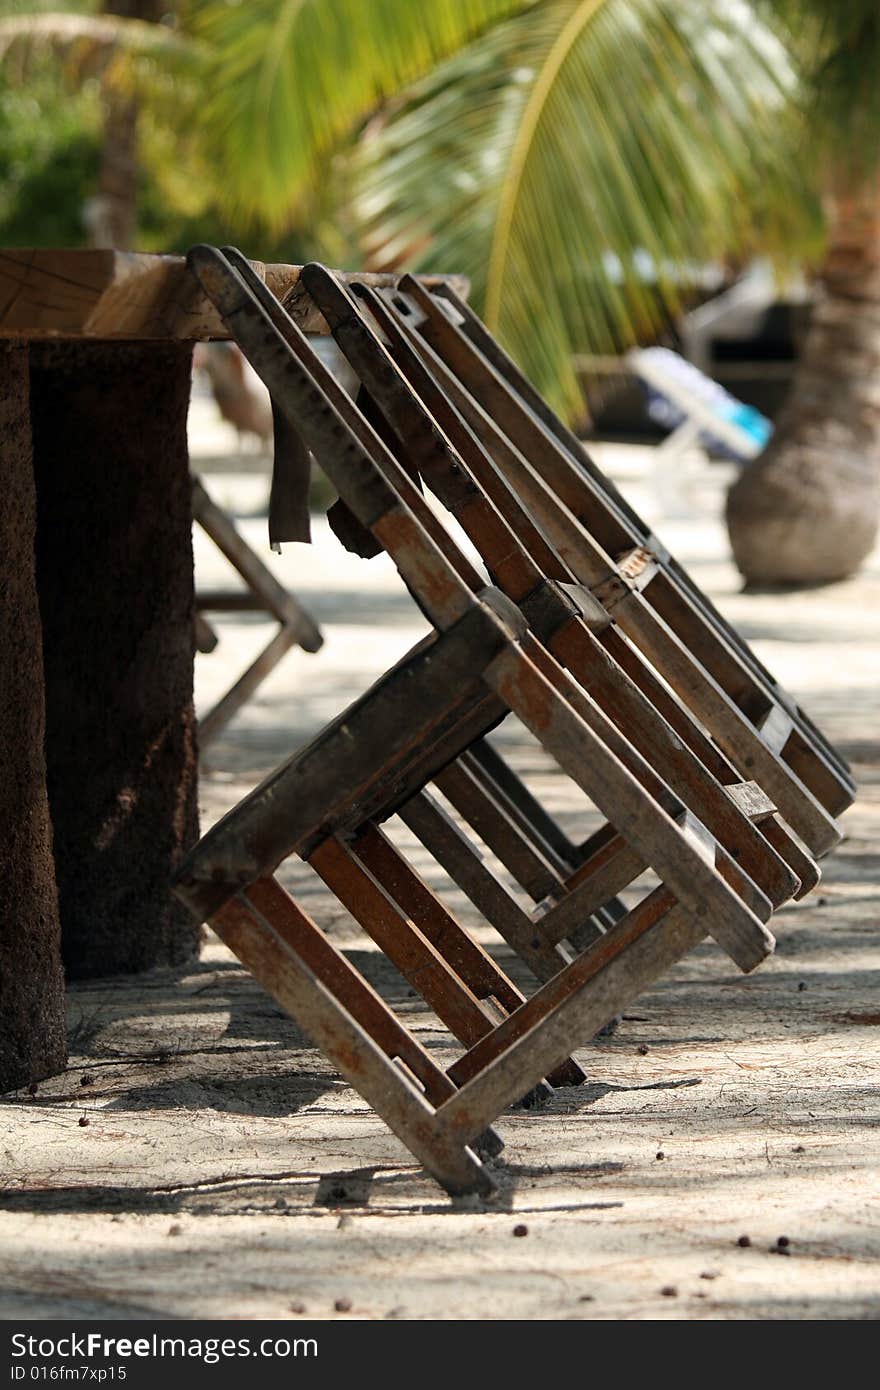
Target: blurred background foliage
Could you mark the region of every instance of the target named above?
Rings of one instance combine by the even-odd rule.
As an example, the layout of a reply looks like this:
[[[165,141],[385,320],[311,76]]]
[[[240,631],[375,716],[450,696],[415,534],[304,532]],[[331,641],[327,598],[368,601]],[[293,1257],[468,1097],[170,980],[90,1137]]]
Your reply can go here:
[[[822,194],[844,148],[861,154],[853,180],[876,168],[878,15],[872,0],[528,0],[136,0],[65,4],[0,0],[0,241],[8,245],[78,245],[103,240],[95,213],[109,163],[130,163],[131,232],[112,240],[145,249],[182,250],[195,241],[235,242],[262,259],[462,271],[472,277],[474,305],[555,404],[572,416],[581,404],[573,354],[616,352],[631,341],[653,337],[698,288],[709,267],[723,277],[758,252],[780,265],[817,264],[822,250]],[[858,139],[852,126],[854,82],[860,94]]]

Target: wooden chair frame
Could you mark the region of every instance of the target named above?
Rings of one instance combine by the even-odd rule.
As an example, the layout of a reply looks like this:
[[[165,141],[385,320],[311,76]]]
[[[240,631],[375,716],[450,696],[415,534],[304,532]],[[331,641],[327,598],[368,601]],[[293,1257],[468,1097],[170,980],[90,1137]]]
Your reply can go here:
[[[330,325],[342,350],[407,450],[410,472],[420,471],[429,487],[457,518],[481,554],[492,579],[522,608],[537,636],[601,706],[620,731],[654,767],[662,766],[667,780],[691,811],[723,838],[737,819],[718,787],[726,787],[733,798],[741,794],[742,777],[691,716],[684,703],[661,683],[591,592],[578,583],[538,525],[405,340],[368,287],[353,284],[350,291],[322,267],[305,266],[302,280]],[[772,814],[764,815],[761,831],[739,822],[750,846],[735,831],[728,846],[777,906],[793,892],[800,897],[819,881],[816,865]],[[382,337],[373,330],[351,295],[356,293]],[[787,860],[791,874],[778,865],[776,850]],[[823,828],[829,818],[820,810],[817,815]],[[801,881],[792,889],[791,872]]]
[[[848,764],[816,725],[759,661],[743,638],[723,617],[594,462],[583,445],[547,406],[469,307],[450,286],[441,286],[426,300],[423,286],[411,277],[403,277],[399,287],[425,310],[431,305],[442,311],[442,320],[432,313],[422,326],[426,340],[433,334],[436,345],[452,348],[483,410],[493,410],[517,448],[527,448],[535,465],[574,514],[588,520],[598,541],[623,565],[633,550],[646,550],[654,565],[639,587],[660,616],[688,644],[711,675],[785,759],[832,814],[839,815],[852,802],[856,789]]]
[[[607,543],[618,546],[624,531],[612,497],[601,492],[539,419],[479,354],[442,307],[408,276],[397,290],[383,291],[381,299],[362,288],[360,293],[392,341],[388,348],[400,363],[401,340],[417,347],[424,367],[443,397],[443,425],[465,457],[472,461],[476,450],[490,457],[542,533],[542,539],[550,544],[583,589],[588,589],[616,630],[656,666],[681,703],[687,705],[742,776],[757,779],[813,853],[823,854],[839,842],[840,832],[832,817],[852,801],[853,783],[841,760],[777,686],[761,695],[753,661],[720,631],[721,620],[696,600],[692,584],[650,537],[653,551],[641,543],[614,558],[591,533],[595,525]],[[742,709],[721,682],[733,687],[733,666],[740,672],[735,687]],[[460,372],[467,368],[466,383],[446,363],[451,357]],[[503,431],[494,413],[497,407],[515,442]],[[618,657],[623,653],[618,639],[608,634]],[[476,395],[483,388],[491,414]],[[639,538],[632,523],[628,540]],[[314,281],[318,268],[307,268]]]
[[[615,1015],[636,992],[709,933],[744,970],[754,968],[774,947],[766,924],[773,902],[614,726],[592,694],[577,684],[530,629],[518,607],[470,566],[382,440],[325,371],[281,306],[231,260],[209,248],[194,248],[189,265],[290,422],[325,468],[355,519],[388,552],[434,627],[434,634],[306,749],[290,760],[207,835],[182,868],[176,891],[273,993],[449,1191],[486,1190],[492,1182],[473,1145],[483,1135],[496,1148],[489,1127],[501,1110],[549,1077],[557,1083],[573,1073],[569,1052]],[[399,808],[413,826],[433,808],[422,789],[433,777],[441,787],[450,767],[487,770],[516,806],[516,789],[477,740],[512,710],[567,775],[586,792],[608,822],[602,843],[587,844],[579,887],[603,867],[594,862],[614,836],[620,837],[604,863],[628,853],[627,882],[644,866],[653,867],[662,883],[525,1000],[445,909],[434,907],[425,887],[377,826]],[[275,880],[275,868],[292,852],[303,854],[434,1006],[468,1049],[445,1074]],[[599,891],[601,907],[614,896],[607,875]],[[749,816],[727,796],[740,821]]]
[[[421,352],[445,391],[571,571],[601,604],[619,632],[638,648],[711,735],[742,776],[756,778],[813,853],[827,853],[841,838],[833,817],[852,801],[852,780],[832,762],[813,734],[767,694],[760,709],[753,679],[746,696],[741,694],[751,676],[745,662],[739,662],[738,692],[748,708],[741,709],[717,678],[722,643],[716,630],[650,549],[638,544],[614,558],[601,541],[617,543],[611,528],[618,520],[600,490],[588,491],[587,478],[504,385],[489,398],[492,414],[473,395],[484,383],[499,384],[443,310],[411,278],[405,278],[406,292],[386,292],[413,342],[421,339]],[[463,385],[438,354],[438,344],[448,354],[465,353],[467,368],[481,367]],[[499,402],[506,402],[505,428],[517,427],[516,443],[503,432],[494,414]],[[701,664],[706,652],[716,671]],[[400,311],[400,304],[410,309],[406,317]]]
[[[266,646],[226,692],[199,721],[199,744],[202,752],[215,740],[276,666],[291,646],[298,645],[308,652],[316,653],[324,642],[317,625],[293,594],[285,588],[245,541],[227,514],[211,499],[200,478],[192,476],[193,517],[241,577],[246,587],[243,591],[196,591],[196,644],[198,652],[209,653],[217,646],[218,636],[204,615],[219,612],[263,612],[276,620],[279,626]]]

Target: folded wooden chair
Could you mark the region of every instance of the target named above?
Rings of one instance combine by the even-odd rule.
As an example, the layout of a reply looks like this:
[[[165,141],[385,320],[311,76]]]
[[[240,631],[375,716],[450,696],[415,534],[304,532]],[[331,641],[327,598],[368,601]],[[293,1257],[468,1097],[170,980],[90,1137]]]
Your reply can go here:
[[[531,631],[521,610],[467,561],[381,437],[327,374],[277,302],[217,251],[196,247],[189,264],[287,418],[328,473],[357,525],[387,551],[433,626],[432,635],[304,750],[296,755],[209,832],[181,870],[177,892],[230,946],[449,1191],[488,1190],[492,1181],[473,1146],[498,1147],[489,1127],[501,1111],[549,1078],[554,1084],[580,1075],[568,1056],[664,969],[711,933],[742,969],[753,969],[773,947],[770,898],[618,730],[589,692],[576,683]],[[648,866],[660,882],[576,955],[563,948],[571,922],[541,933],[554,908],[519,921],[522,955],[557,951],[557,972],[526,1001],[423,882],[379,826],[399,809],[417,835],[438,844],[437,827],[449,826],[424,786],[464,767],[479,790],[481,769],[518,809],[519,791],[480,740],[512,710],[566,775],[583,790],[608,823],[579,850],[580,867],[554,890],[561,906],[589,882],[601,906]],[[293,851],[306,858],[467,1048],[445,1073],[273,877],[275,869]],[[749,818],[728,793],[719,792],[743,823]]]
[[[223,612],[261,612],[278,622],[278,627],[266,646],[226,692],[199,721],[199,743],[202,753],[251,697],[292,645],[298,645],[312,654],[322,647],[323,638],[315,622],[292,593],[286,589],[242,537],[229,517],[210,497],[199,477],[192,477],[193,517],[241,577],[246,585],[243,590],[201,590],[196,592],[196,647],[199,652],[209,653],[215,649],[219,638],[204,614]]]
[[[575,578],[442,391],[368,287],[354,283],[349,289],[320,266],[304,267],[302,278],[358,376],[406,453],[411,473],[417,466],[426,483],[461,524],[480,553],[491,579],[521,608],[536,636],[575,676],[650,767],[661,769],[674,794],[708,825],[777,906],[791,895],[802,896],[819,882],[817,866],[780,823],[754,783],[748,786],[679,700],[661,683],[639,653],[614,628],[608,611]],[[464,816],[476,793],[461,789],[476,775],[491,783],[500,771],[497,759],[451,779],[450,798]],[[728,797],[745,801],[763,822],[757,830],[733,812]],[[502,846],[512,844],[509,830],[499,831]],[[503,790],[490,784],[489,795],[500,801]],[[539,841],[544,828],[535,820]],[[569,872],[578,866],[568,858]]]
[[[832,820],[852,802],[855,788],[846,764],[793,700],[776,683],[594,465],[581,446],[535,394],[465,304],[449,293],[428,294],[412,277],[403,277],[397,290],[383,292],[386,308],[419,348],[425,364],[570,567],[610,613],[617,628],[656,665],[661,675],[695,714],[743,776],[756,778],[813,853],[826,853],[841,838]]]
[[[800,897],[819,881],[817,867],[779,822],[772,804],[754,784],[746,784],[673,698],[671,714],[683,741],[662,716],[670,697],[636,657],[637,686],[617,662],[599,649],[593,627],[604,633],[609,620],[586,590],[550,580],[537,564],[547,562],[556,581],[572,578],[485,456],[481,474],[506,513],[510,527],[439,431],[424,402],[434,399],[439,410],[451,408],[400,342],[420,397],[390,359],[344,285],[320,266],[305,267],[301,281],[333,330],[354,372],[369,389],[370,413],[385,437],[410,451],[400,456],[411,475],[416,472],[414,458],[437,495],[462,522],[482,556],[492,580],[523,609],[538,637],[578,678],[625,737],[618,741],[622,757],[643,782],[661,796],[650,768],[661,766],[673,796],[703,821],[736,863],[749,874],[776,907],[793,895]],[[521,887],[546,911],[547,902],[566,895],[565,880],[577,871],[582,893],[554,916],[560,938],[566,922],[570,939],[581,945],[622,913],[616,895],[604,903],[596,897],[596,885],[586,885],[585,853],[570,844],[493,750],[482,744],[483,754],[445,771],[437,785],[495,853]],[[245,260],[231,251],[233,262],[273,313],[279,310]],[[528,964],[543,979],[560,967],[558,954],[546,951]],[[606,869],[604,877],[626,874],[629,861],[624,857]],[[601,864],[613,858],[612,847],[602,843]],[[528,553],[517,537],[520,533],[533,542]],[[642,757],[630,759],[627,739]],[[504,925],[510,921],[510,904],[501,912]]]
[[[794,746],[785,751],[796,763],[801,741],[820,752],[836,772],[851,801],[857,789],[844,759],[804,711],[765,668],[738,631],[727,622],[686,571],[663,546],[594,461],[581,442],[548,407],[465,302],[448,285],[436,288],[447,314],[457,321],[478,351],[520,399],[520,407],[533,414],[568,455],[578,472],[583,472],[605,500],[620,525],[628,527],[630,541],[649,548],[653,545],[667,582],[659,585],[651,599],[670,621],[693,634],[702,659],[723,688],[756,719],[761,718],[758,706],[766,700],[780,704],[793,721],[795,732]],[[698,609],[699,620],[684,606],[667,598],[667,583],[686,592],[688,602]],[[843,812],[845,800],[829,789],[827,801],[816,792],[834,815]],[[727,646],[732,647],[749,674],[736,675]],[[713,630],[709,638],[699,632],[703,622]],[[608,531],[608,541],[613,544],[613,532]]]

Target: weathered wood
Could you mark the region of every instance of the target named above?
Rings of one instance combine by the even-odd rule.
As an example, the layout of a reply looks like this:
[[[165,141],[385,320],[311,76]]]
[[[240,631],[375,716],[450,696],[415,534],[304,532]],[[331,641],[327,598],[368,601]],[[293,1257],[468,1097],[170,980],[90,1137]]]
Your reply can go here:
[[[281,626],[255,659],[225,693],[199,721],[199,744],[202,754],[248,702],[284,656],[296,642],[295,632],[287,626]]]
[[[532,920],[494,872],[484,862],[473,844],[440,805],[427,793],[422,791],[399,808],[400,817],[485,918],[513,948],[539,980],[545,980],[557,973],[570,959],[567,953],[546,943],[536,931]]]
[[[453,631],[421,645],[311,743],[278,769],[208,832],[179,872],[177,892],[204,921],[243,883],[266,875],[294,851],[306,855],[329,830],[354,829],[375,811],[407,793],[400,784],[410,763],[423,768],[426,747],[435,736],[439,743],[460,718],[469,690],[478,706],[484,693],[478,671],[504,641],[503,628],[495,629],[482,610],[474,609]],[[498,715],[493,704],[487,717],[481,718],[479,732]],[[432,772],[429,766],[421,773],[426,781]]]
[[[531,547],[533,557],[550,575],[567,576],[562,557],[549,549],[518,497],[514,495],[407,341],[384,299],[358,286],[359,296],[381,328],[406,374],[410,390],[369,325],[360,319],[349,296],[320,268],[306,267],[303,281],[317,298],[339,342],[357,372],[367,380],[403,439],[412,433],[414,455],[426,461],[426,476],[447,506],[459,517],[493,575],[503,584],[502,573],[515,576],[515,587],[506,591],[516,600],[527,587],[518,540],[501,532],[498,519],[469,500],[466,468],[475,468],[474,477],[485,486],[518,537]],[[579,645],[572,649],[573,633],[555,634],[560,621],[546,604],[546,585],[529,593],[522,607],[537,630],[618,722],[642,746],[654,736],[650,754],[668,766],[675,765],[678,744],[657,718],[658,711],[643,700],[639,710],[621,709],[621,693],[628,695],[625,681],[602,682],[602,654]],[[635,548],[622,558],[619,570],[595,585],[610,607],[648,584],[658,568],[653,555],[643,548]],[[628,663],[637,683],[647,687],[684,732],[685,742],[698,748],[717,775],[720,757],[703,733],[665,691],[650,669],[631,659]],[[596,548],[573,517],[566,531],[562,515],[564,543],[571,546],[574,566],[582,566],[586,550],[590,579],[606,573],[612,562]],[[679,773],[702,799],[698,813],[704,816],[712,788],[685,747],[681,752]],[[773,854],[768,857],[768,872],[775,873],[774,885],[764,882],[775,902],[784,901],[799,885]],[[434,371],[442,374],[446,390],[456,393],[463,409],[478,409],[436,356],[423,349]],[[563,510],[522,458],[519,463],[552,514]],[[442,441],[424,408],[428,401],[459,449],[458,457]],[[483,425],[508,465],[515,461],[493,422],[482,414]],[[620,650],[620,639],[616,631],[605,632],[602,643]],[[752,836],[752,863],[763,861],[755,854],[761,841]],[[723,818],[728,810],[719,802],[716,789],[714,804]],[[754,733],[750,726],[736,725],[746,739]],[[579,577],[586,577],[583,568],[575,568]],[[598,664],[599,684],[592,674]]]
[[[776,806],[756,782],[749,781],[731,784],[726,787],[727,794],[737,807],[755,824],[761,824],[776,813]]]
[[[610,822],[625,825],[628,842],[641,852],[684,907],[695,915],[743,970],[753,969],[774,950],[774,937],[751,911],[717,879],[710,866],[692,851],[685,836],[661,807],[644,796],[639,784],[522,651],[508,647],[487,668],[485,677],[573,779],[591,798]],[[770,916],[770,903],[766,900],[765,918]]]
[[[524,1003],[524,997],[505,974],[450,913],[383,833],[371,824],[367,824],[356,837],[351,847],[358,860],[393,898],[403,912],[433,944],[477,997],[495,1006],[502,1017]],[[551,1086],[580,1085],[586,1076],[570,1059],[547,1078]]]
[[[840,842],[842,834],[831,815],[742,714],[720,685],[696,663],[685,645],[663,622],[639,594],[632,593],[617,606],[618,622],[638,642],[649,659],[660,660],[665,679],[711,730],[720,747],[746,778],[758,780],[809,848],[818,855],[825,854]]]
[[[226,338],[230,335],[213,306],[192,281],[182,256],[145,254],[108,249],[36,250],[0,251],[0,338],[34,341],[43,338],[119,340],[202,340]],[[254,262],[250,264],[291,312],[304,332],[324,334],[329,330],[309,298],[299,292],[300,266]],[[427,284],[437,285],[446,280],[464,294],[468,285],[463,277],[426,277]],[[396,275],[358,275],[379,286],[396,284]]]
[[[208,247],[196,247],[188,255],[189,266],[222,315],[253,366],[308,448],[316,455],[358,522],[386,545],[388,534],[411,535],[420,518],[430,541],[424,546],[398,544],[394,556],[405,582],[419,595],[429,617],[443,629],[461,617],[468,605],[468,584],[480,581],[467,564],[457,564],[450,558],[452,547],[444,531],[401,466],[329,372],[309,348],[305,337],[276,301],[268,299],[265,287],[238,261],[236,269],[219,253]]]
[[[469,752],[469,760],[479,764],[485,773],[492,778],[498,792],[503,793],[509,806],[515,807],[519,812],[523,823],[528,824],[561,862],[571,865],[577,862],[577,848],[522,780],[487,739],[481,739],[473,744]]]
[[[629,916],[593,948],[567,968],[571,973],[559,998],[542,1011],[540,993],[528,1003],[540,1016],[532,1028],[520,1032],[507,1049],[479,1070],[438,1112],[447,1134],[457,1134],[462,1139],[485,1128],[482,1116],[499,1114],[521,1087],[537,1072],[543,1073],[563,1051],[568,1053],[575,1038],[589,1039],[616,1016],[638,992],[696,946],[702,937],[701,925],[683,909],[672,906],[658,922],[645,913]],[[513,1033],[521,1021],[514,1016],[505,1026]],[[608,954],[596,959],[591,951],[603,947]],[[615,937],[613,932],[626,926],[628,934]],[[554,988],[553,980],[544,989]]]
[[[658,710],[604,653],[597,660],[596,639],[577,621],[553,639],[552,650],[579,679],[617,731],[610,740],[619,757],[649,791],[663,799],[655,770],[662,770],[662,779],[736,857],[744,869],[777,907],[798,892],[800,880],[754,824],[746,811],[736,805],[727,794],[727,777],[718,782],[684,741],[679,741]],[[578,709],[588,720],[592,720],[592,707],[575,697]],[[589,643],[592,648],[588,656],[580,650]]]
[[[290,628],[297,643],[310,653],[319,650],[323,640],[315,623],[293,595],[284,587],[244,540],[227,514],[213,502],[199,478],[193,477],[192,484],[194,518],[241,577],[266,611]]]
[[[601,908],[635,880],[648,866],[643,856],[632,849],[619,836],[613,847],[613,854],[608,846],[579,868],[567,886],[569,890],[564,898],[548,907],[536,920],[536,928],[547,941],[555,944],[576,934],[579,941],[583,941],[585,928],[589,933],[587,940],[600,936],[601,932],[595,927],[590,928],[592,918]]]
[[[435,1108],[402,1068],[395,1064],[322,979],[316,975],[260,910],[242,893],[227,902],[210,923],[227,946],[308,1035],[418,1159],[450,1193],[477,1191],[488,1195],[495,1184],[475,1153],[437,1122]]]
[[[403,1065],[424,1089],[427,1098],[435,1107],[454,1092],[455,1085],[427,1051],[399,1020],[382,998],[318,927],[273,876],[248,885],[247,901],[331,992],[342,1006],[373,1039],[389,1059]],[[488,1129],[473,1142],[479,1157],[495,1157],[503,1150],[503,1142],[495,1131]]]
[[[422,316],[417,325],[418,331],[439,350],[513,444],[536,464],[561,501],[586,524],[592,535],[611,555],[631,555],[633,548],[647,546],[647,530],[630,509],[620,508],[593,466],[572,466],[573,459],[557,433],[547,429],[547,409],[536,413],[533,400],[527,405],[489,360],[418,284],[405,276],[398,291],[411,298]],[[752,661],[736,660],[736,644],[725,641],[725,626],[713,609],[714,618],[692,602],[692,586],[679,583],[677,610],[685,625],[680,634],[693,647],[693,632],[698,630],[709,669],[719,682],[731,677],[730,700],[744,708],[750,695],[769,687]],[[831,791],[833,798],[827,809],[839,814],[841,796],[854,789],[847,768],[815,729],[795,708],[795,717],[800,726],[802,770],[811,774],[807,750],[812,748],[816,765],[815,794]],[[680,570],[668,564],[663,574],[666,584],[649,583],[660,576],[660,568],[651,568],[644,589],[653,596],[654,588],[667,599],[671,580],[680,581]],[[474,316],[467,316],[472,330]]]
[[[675,905],[675,899],[668,889],[661,887],[656,889],[587,951],[545,985],[488,1036],[482,1039],[448,1070],[456,1085],[463,1086],[513,1047],[564,1001],[577,992],[612,960],[625,951],[642,935],[656,925]]]
[[[782,754],[794,727],[794,723],[790,715],[779,705],[773,705],[760,722],[760,730],[762,739],[771,751]]]
[[[381,1048],[391,1060],[399,1058],[422,1085],[428,1098],[436,1105],[453,1093],[454,1085],[376,992],[274,877],[258,880],[247,888],[247,901],[271,924],[273,929],[335,996]]]
[[[307,273],[337,334],[347,339],[371,394],[343,401],[292,323],[222,260],[208,260],[205,281],[292,415],[297,400],[307,415],[303,437],[339,483],[342,498],[362,530],[387,549],[436,631],[207,837],[182,876],[180,894],[198,910],[241,903],[244,886],[295,848],[307,857],[335,894],[469,1049],[447,1075],[462,1091],[444,1097],[419,1141],[439,1171],[437,1144],[460,1160],[464,1141],[482,1133],[503,1107],[566,1063],[572,1047],[614,1017],[658,970],[710,933],[744,970],[754,968],[775,944],[764,923],[799,883],[762,828],[780,827],[763,787],[741,787],[732,762],[714,747],[593,597],[578,603],[583,584],[603,585],[614,616],[651,589],[661,568],[656,556],[632,546],[621,567],[570,513],[558,533],[574,555],[587,555],[591,573],[576,569],[562,548],[548,548],[533,521],[525,547],[519,533],[530,508],[497,482],[503,467],[452,408],[440,424],[414,384],[442,404],[424,375],[409,379],[366,331],[356,303],[317,270]],[[579,847],[566,838],[495,753],[469,748],[506,709],[513,711],[607,821]],[[545,983],[526,1001],[375,824],[395,810]],[[469,834],[443,813],[423,787],[432,780],[539,903],[531,917],[484,863]],[[418,472],[463,523],[499,588],[483,587],[442,523],[430,513],[416,485]],[[339,1052],[337,1013],[360,996],[350,980],[321,965],[334,1000],[323,1037]],[[649,866],[662,884],[627,914],[615,896]],[[365,1028],[388,1063],[387,1026],[378,1015]],[[458,452],[445,436],[447,424],[462,444]]]
[[[369,822],[358,833],[352,843],[352,850],[361,863],[393,898],[403,912],[438,949],[480,1000],[494,1000],[506,1013],[518,1007],[524,997],[483,948],[474,941],[396,849],[386,835]]]
[[[492,749],[492,757],[475,756],[475,749],[468,749],[458,761],[482,788],[485,794],[500,807],[505,816],[526,839],[535,853],[559,875],[564,878],[570,870],[574,859],[569,855],[563,855],[545,836],[544,831],[548,826],[556,830],[560,841],[567,840],[541,805],[528,791],[522,782]],[[480,743],[482,750],[489,748],[484,739]],[[574,852],[574,846],[569,844],[570,851]],[[508,788],[516,794],[511,796]]]
[[[417,990],[454,1035],[468,1046],[490,1031],[504,1014],[478,995],[458,972],[461,956],[454,965],[433,942],[402,910],[352,850],[337,838],[329,838],[313,850],[308,861],[336,897],[362,926],[401,973]]]
[[[266,646],[229,689],[199,721],[199,741],[203,752],[251,697],[289,649],[296,644],[312,654],[320,649],[323,638],[316,624],[292,593],[284,588],[238,532],[230,518],[213,502],[199,478],[193,477],[192,486],[193,517],[245,582],[254,607],[273,617],[281,624]],[[235,607],[235,598],[230,605],[215,595],[214,610]],[[206,606],[196,595],[196,608]]]
[[[693,658],[686,645],[642,598],[640,589],[615,573],[613,560],[601,548],[583,523],[559,500],[529,462],[503,438],[494,420],[459,387],[458,400],[499,464],[515,480],[520,495],[534,507],[560,555],[579,580],[592,586],[597,597],[612,603],[611,613],[624,631],[662,671],[677,694],[712,729],[725,752],[744,775],[769,778],[768,788],[785,814],[814,851],[824,854],[839,841],[839,830],[810,791],[781,760],[731,698]],[[619,653],[619,643],[610,629],[602,635],[603,644]],[[443,380],[454,390],[453,376],[447,371]],[[649,672],[637,678],[642,685],[652,680]],[[700,739],[697,731],[689,741]],[[663,714],[670,714],[668,702]]]
[[[306,266],[302,280],[323,311],[340,346],[360,379],[364,381],[431,487],[472,538],[480,536],[480,551],[495,582],[516,602],[539,583],[541,574],[509,527],[504,507],[516,508],[516,500],[504,478],[492,466],[488,458],[474,458],[475,439],[421,363],[382,301],[358,283],[359,298],[388,337],[390,351],[357,313],[352,302],[329,272],[318,266]],[[542,551],[546,542],[525,512],[516,518],[545,564],[553,566],[553,555]],[[456,451],[468,446],[473,478],[461,467]],[[396,368],[401,359],[406,363],[406,378]]]
[[[31,348],[31,390],[38,519],[36,552],[46,680],[46,753],[65,964],[70,976],[124,973],[191,959],[198,946],[198,931],[171,892],[171,879],[183,855],[197,838],[197,770],[193,686],[193,596],[190,489],[186,434],[191,350],[183,344],[55,343]],[[84,631],[100,636],[85,643]]]
[[[533,581],[523,567],[521,537],[546,573],[566,577],[563,559],[549,548],[531,518],[409,344],[385,301],[398,296],[379,297],[360,285],[354,288],[385,336],[407,379],[395,367],[380,340],[360,315],[355,303],[323,268],[309,266],[302,279],[320,305],[351,365],[368,383],[404,442],[408,439],[432,487],[463,524],[498,583],[512,582],[507,595],[517,600]],[[693,757],[664,729],[655,709],[628,689],[625,678],[609,679],[608,663],[590,642],[573,645],[572,623],[563,634],[556,631],[566,616],[566,600],[559,594],[555,611],[544,583],[528,593],[522,608],[539,634],[593,692],[616,721],[656,765],[658,759],[668,773],[674,766],[697,801],[699,815],[718,814],[736,838],[736,819]],[[785,901],[799,885],[796,879],[746,823],[742,827],[752,872],[776,903]],[[624,557],[619,571],[604,583],[611,604],[648,583],[657,566],[652,554],[639,547]],[[691,732],[690,743],[698,746],[711,765],[725,762],[701,731],[672,699],[673,715]],[[485,502],[481,510],[473,501],[474,481],[467,481],[469,468],[504,514],[500,519]],[[658,699],[671,703],[663,687],[647,667],[640,678]],[[459,450],[453,454],[425,409],[428,402]],[[446,372],[443,380],[468,409],[463,390]],[[605,573],[611,560],[598,553],[594,575]],[[509,854],[516,844],[516,836],[502,835]],[[442,362],[428,353],[434,371],[445,372]],[[603,641],[620,646],[618,634],[609,631]],[[461,784],[461,769],[447,774]],[[486,428],[498,435],[491,421],[485,420]],[[580,548],[574,544],[575,562],[580,560]],[[513,528],[504,532],[503,519]]]
[[[441,594],[430,595],[431,587],[436,581],[428,566],[419,571],[420,564],[424,565],[424,552],[423,537],[413,529],[417,524],[413,516],[401,513],[401,509],[392,507],[372,519],[373,530],[383,539],[400,566],[402,555],[406,563],[400,567],[409,574],[417,593],[424,602],[426,593],[429,593],[428,609],[441,606]],[[384,476],[396,484],[394,461],[385,459],[380,452],[373,451],[374,459],[378,459]],[[409,531],[412,538],[408,538]]]
[[[0,456],[4,483],[0,495],[0,547],[4,567],[0,593],[0,739],[4,752],[4,774],[0,783],[0,1093],[35,1082],[63,1069],[66,1062],[64,986],[60,949],[60,930],[44,752],[45,714],[41,626],[34,563],[36,504],[32,464],[28,348],[0,346]]]
[[[710,631],[700,639],[705,643],[701,659],[732,697],[746,699],[740,668],[745,665],[758,688],[787,707],[797,719],[807,752],[819,748],[854,796],[856,787],[846,762],[811,719],[782,688],[738,632],[727,621],[687,572],[654,536],[623,495],[595,463],[582,442],[550,409],[451,284],[437,286],[438,300],[494,370],[505,380],[531,414],[566,452],[572,463],[598,487],[615,513],[629,526],[632,538],[656,555],[663,566],[663,580],[653,586],[652,600],[672,627],[677,627],[671,613],[662,606],[671,601],[677,613],[686,617],[694,606]],[[694,637],[701,635],[702,624],[694,624]],[[843,810],[825,802],[835,815]],[[806,784],[818,794],[817,789],[801,774]]]
[[[503,806],[477,779],[464,760],[459,760],[433,779],[437,787],[535,901],[564,892],[564,881],[557,869],[520,830]]]

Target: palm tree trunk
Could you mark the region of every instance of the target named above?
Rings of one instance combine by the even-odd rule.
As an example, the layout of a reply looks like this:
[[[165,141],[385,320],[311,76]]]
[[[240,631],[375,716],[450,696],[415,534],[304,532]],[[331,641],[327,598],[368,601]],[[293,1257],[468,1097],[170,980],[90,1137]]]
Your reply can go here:
[[[92,245],[128,249],[135,244],[137,236],[137,201],[139,170],[138,147],[139,102],[135,95],[104,86],[103,136],[97,194],[90,201],[86,211]],[[174,7],[165,0],[106,0],[103,9],[105,13],[156,23]]]
[[[821,291],[793,387],[768,449],[733,484],[727,499],[727,523],[735,561],[748,587],[803,586],[841,580],[855,571],[875,545],[880,515],[880,185],[874,184],[854,194],[837,193],[831,200],[832,222],[829,248],[821,278]]]

